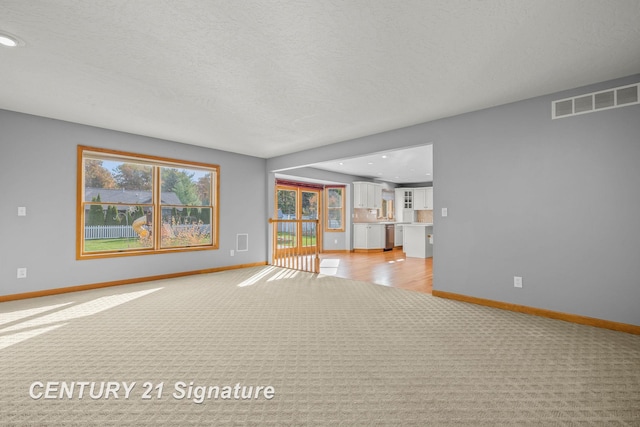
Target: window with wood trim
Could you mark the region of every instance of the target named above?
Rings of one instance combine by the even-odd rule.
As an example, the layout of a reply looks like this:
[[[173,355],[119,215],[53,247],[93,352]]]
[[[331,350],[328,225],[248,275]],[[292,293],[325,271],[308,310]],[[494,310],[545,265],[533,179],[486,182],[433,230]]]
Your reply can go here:
[[[215,165],[83,146],[78,146],[77,221],[77,259],[151,254],[175,251],[209,250],[218,248],[218,220],[219,166]]]
[[[328,232],[345,232],[345,212],[344,208],[345,194],[345,186],[325,186],[326,202],[325,204],[326,208],[326,226],[325,230]]]

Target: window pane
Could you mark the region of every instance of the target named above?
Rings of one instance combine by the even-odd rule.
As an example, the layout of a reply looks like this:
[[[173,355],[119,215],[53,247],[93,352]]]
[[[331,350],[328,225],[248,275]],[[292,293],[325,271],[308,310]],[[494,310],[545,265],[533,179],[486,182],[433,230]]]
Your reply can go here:
[[[103,160],[93,159],[84,159],[84,173],[85,201],[92,201],[101,190],[113,190],[117,188],[117,184],[113,175],[113,172],[107,168]],[[102,191],[104,194],[106,191]]]
[[[212,245],[212,239],[211,218],[212,212],[211,208],[165,207],[162,208],[162,234],[161,245],[163,248],[180,247],[187,247],[205,245]]]
[[[301,191],[302,207],[302,219],[318,219],[318,200],[319,192],[315,191]]]
[[[344,214],[343,210],[344,200],[344,188],[327,188],[327,230],[332,231],[340,231],[344,230],[343,218]]]
[[[144,192],[151,192],[152,188],[152,166],[128,161],[110,160],[97,160],[102,163],[98,166],[103,169],[97,168],[94,164],[95,161],[91,159],[85,159],[85,187],[89,187],[90,182],[93,186],[99,188],[109,188],[110,182],[105,173],[105,169],[110,174],[115,184],[115,188],[133,191]],[[86,179],[87,168],[93,168],[93,173],[105,177],[106,182],[98,179],[90,180]],[[107,186],[98,184],[106,184]]]
[[[151,235],[152,210],[150,207],[97,204],[86,204],[85,208],[84,239],[84,252],[119,251],[148,248],[153,246]]]
[[[340,188],[329,188],[328,191],[328,207],[331,208],[337,208],[342,207],[342,189]]]
[[[211,204],[211,173],[202,170],[192,169],[182,169],[163,167],[161,169],[161,203],[171,205],[202,206],[206,206]]]
[[[277,211],[278,219],[290,220],[291,219],[296,219],[297,215],[297,190],[291,190],[277,189]],[[298,236],[297,223],[278,223],[277,234],[277,247],[280,249],[297,247]]]
[[[296,199],[297,191],[293,190],[277,190],[278,210],[278,219],[296,219],[296,210],[297,204]]]
[[[342,229],[342,210],[340,209],[331,208],[329,209],[328,210],[328,228],[331,229]]]

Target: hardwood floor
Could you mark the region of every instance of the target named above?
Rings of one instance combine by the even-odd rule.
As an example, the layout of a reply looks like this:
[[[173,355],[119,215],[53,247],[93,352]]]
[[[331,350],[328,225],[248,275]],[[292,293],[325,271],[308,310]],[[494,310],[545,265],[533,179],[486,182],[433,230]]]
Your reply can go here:
[[[345,278],[376,283],[382,285],[432,294],[432,258],[407,258],[401,248],[385,252],[361,253],[325,253],[320,255],[321,261],[321,268],[320,273]]]

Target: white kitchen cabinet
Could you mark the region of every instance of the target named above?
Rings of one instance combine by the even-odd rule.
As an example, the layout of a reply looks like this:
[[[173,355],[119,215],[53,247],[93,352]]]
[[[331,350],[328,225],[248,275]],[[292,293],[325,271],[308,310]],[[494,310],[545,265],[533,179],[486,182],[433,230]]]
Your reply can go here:
[[[372,224],[367,232],[367,249],[373,249],[384,248],[385,244],[385,225],[381,224]]]
[[[382,207],[382,185],[378,184],[372,184],[373,188],[373,204],[372,208],[377,209],[383,208]]]
[[[433,228],[432,224],[427,225],[423,224],[404,224],[404,243],[403,250],[407,257],[428,258],[433,256],[433,242],[432,238],[433,234]]]
[[[385,224],[367,223],[356,223],[354,226],[354,249],[383,249],[385,245]]]
[[[423,188],[418,188],[414,189],[413,194],[413,208],[416,210],[433,210],[433,187],[425,187]]]
[[[395,231],[394,238],[394,246],[403,246],[403,224],[397,224],[396,223],[394,233]]]
[[[398,222],[414,222],[414,190],[411,188],[395,188],[396,198],[395,206],[396,212],[395,220]]]
[[[378,209],[381,207],[382,197],[382,185],[368,182],[353,182],[354,192],[354,207],[357,208]]]
[[[362,248],[366,248],[367,244],[367,228],[368,224],[354,224],[354,249]]]
[[[403,202],[402,207],[405,209],[414,209],[413,202],[413,196],[414,190],[412,189],[402,189],[403,195]]]
[[[363,183],[355,182],[353,183],[354,195],[354,208],[367,208],[367,186]]]

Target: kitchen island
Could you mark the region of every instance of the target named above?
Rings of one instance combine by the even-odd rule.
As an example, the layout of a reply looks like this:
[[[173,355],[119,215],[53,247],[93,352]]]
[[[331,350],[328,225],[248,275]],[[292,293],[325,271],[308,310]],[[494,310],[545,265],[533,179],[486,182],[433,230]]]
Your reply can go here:
[[[403,241],[404,239],[403,250],[407,257],[428,258],[433,256],[433,223],[410,223],[408,224],[403,224],[404,232]]]

